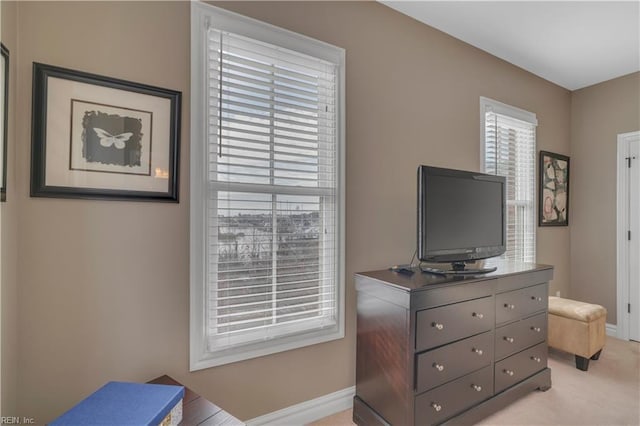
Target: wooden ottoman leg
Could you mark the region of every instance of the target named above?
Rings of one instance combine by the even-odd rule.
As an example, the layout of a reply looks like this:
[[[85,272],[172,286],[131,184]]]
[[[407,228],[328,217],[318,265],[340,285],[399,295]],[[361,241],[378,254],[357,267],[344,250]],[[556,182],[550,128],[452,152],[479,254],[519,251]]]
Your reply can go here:
[[[548,335],[548,342],[549,346],[574,354],[576,368],[583,371],[588,371],[589,361],[598,359],[605,344],[606,338],[606,309],[600,305],[586,303],[557,297],[549,296]]]
[[[589,362],[590,358],[585,358],[581,356],[575,354],[575,358],[576,368],[582,371],[588,371]]]
[[[592,355],[590,359],[593,360],[598,360],[601,354],[602,350],[601,348],[600,350],[593,355]]]

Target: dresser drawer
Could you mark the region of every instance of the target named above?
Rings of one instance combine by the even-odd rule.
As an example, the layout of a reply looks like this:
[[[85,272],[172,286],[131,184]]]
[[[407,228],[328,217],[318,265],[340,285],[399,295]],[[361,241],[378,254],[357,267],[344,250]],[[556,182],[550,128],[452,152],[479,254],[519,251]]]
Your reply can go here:
[[[416,350],[421,351],[470,336],[491,330],[494,324],[494,308],[493,297],[488,297],[430,309],[418,311],[416,321]]]
[[[542,313],[534,316],[496,329],[495,336],[495,351],[497,360],[501,359],[545,340],[547,335],[547,312]]]
[[[495,388],[496,394],[541,370],[545,368],[547,364],[547,347],[546,343],[541,343],[531,348],[518,353],[495,364]]]
[[[415,425],[430,425],[439,423],[454,415],[458,414],[465,409],[470,407],[492,396],[493,392],[493,368],[489,366],[480,370],[443,385],[430,391],[417,396],[415,400]]]
[[[486,332],[479,335],[459,341],[443,347],[422,353],[417,356],[416,379],[416,391],[420,393],[428,390],[491,364],[493,359],[493,332]]]
[[[538,285],[496,295],[495,299],[496,303],[495,309],[496,311],[496,324],[500,324],[519,319],[539,311],[545,310],[548,304],[547,283]]]

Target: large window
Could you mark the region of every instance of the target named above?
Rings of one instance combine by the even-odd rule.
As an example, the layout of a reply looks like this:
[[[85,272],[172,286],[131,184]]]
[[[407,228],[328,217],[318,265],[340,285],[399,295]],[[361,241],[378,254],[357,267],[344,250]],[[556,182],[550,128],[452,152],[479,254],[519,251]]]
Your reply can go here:
[[[207,5],[192,2],[191,233],[191,370],[199,369],[343,337],[344,333],[343,225],[344,221],[343,166],[344,159],[343,114],[344,50]]]
[[[487,98],[481,97],[480,101],[481,121],[482,163],[483,172],[505,176],[507,183],[507,246],[504,257],[512,261],[536,262],[536,242],[535,167],[537,118],[535,114]]]

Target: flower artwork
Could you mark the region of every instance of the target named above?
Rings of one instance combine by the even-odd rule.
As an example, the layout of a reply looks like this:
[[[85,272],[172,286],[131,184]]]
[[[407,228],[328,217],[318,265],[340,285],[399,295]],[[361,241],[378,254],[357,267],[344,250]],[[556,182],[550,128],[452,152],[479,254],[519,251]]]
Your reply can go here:
[[[569,157],[544,151],[540,151],[540,205],[539,226],[564,226],[568,225],[569,185]]]

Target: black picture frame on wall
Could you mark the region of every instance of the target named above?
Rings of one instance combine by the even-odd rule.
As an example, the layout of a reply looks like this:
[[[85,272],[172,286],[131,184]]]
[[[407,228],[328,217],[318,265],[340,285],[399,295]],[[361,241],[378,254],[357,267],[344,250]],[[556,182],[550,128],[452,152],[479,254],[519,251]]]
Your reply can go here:
[[[0,131],[0,183],[0,202],[6,201],[7,179],[8,134],[8,121],[9,99],[9,51],[4,44],[0,43]]]
[[[141,201],[178,202],[179,150],[181,92],[34,62],[33,73],[32,146],[31,167],[31,197],[45,197]]]
[[[567,226],[569,223],[569,195],[570,173],[570,158],[567,156],[546,151],[540,151],[539,158],[539,226]]]

